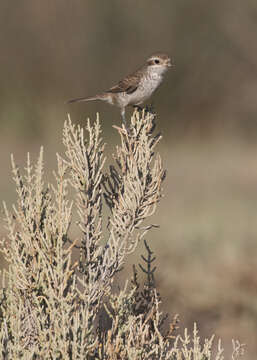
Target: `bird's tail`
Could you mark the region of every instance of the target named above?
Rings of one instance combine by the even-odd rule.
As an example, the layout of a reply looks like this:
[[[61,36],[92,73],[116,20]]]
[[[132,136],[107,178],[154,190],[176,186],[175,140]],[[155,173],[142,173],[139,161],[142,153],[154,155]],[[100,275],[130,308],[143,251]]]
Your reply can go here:
[[[66,102],[69,103],[79,102],[90,101],[99,100],[103,100],[105,99],[105,95],[104,94],[100,94],[92,97],[85,97],[72,99]]]

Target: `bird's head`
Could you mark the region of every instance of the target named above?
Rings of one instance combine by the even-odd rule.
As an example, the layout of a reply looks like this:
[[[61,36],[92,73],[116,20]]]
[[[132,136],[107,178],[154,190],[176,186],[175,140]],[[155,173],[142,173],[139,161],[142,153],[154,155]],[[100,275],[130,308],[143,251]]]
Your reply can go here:
[[[163,53],[158,53],[151,55],[147,60],[147,64],[148,68],[157,73],[161,74],[167,71],[169,68],[174,66],[174,64],[170,57],[167,54]]]

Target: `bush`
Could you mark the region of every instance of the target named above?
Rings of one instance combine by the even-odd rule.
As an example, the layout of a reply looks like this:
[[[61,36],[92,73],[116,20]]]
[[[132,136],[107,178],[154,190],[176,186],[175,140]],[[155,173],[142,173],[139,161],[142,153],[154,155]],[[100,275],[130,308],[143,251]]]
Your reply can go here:
[[[141,290],[137,278],[137,271],[135,267],[131,281],[118,291],[113,291],[113,282],[129,254],[135,251],[139,242],[155,225],[146,225],[145,221],[153,214],[162,195],[162,185],[165,175],[160,156],[154,154],[154,148],[162,137],[154,134],[154,114],[134,113],[131,122],[130,129],[115,127],[119,133],[121,141],[114,156],[115,165],[110,166],[107,173],[104,169],[105,159],[99,119],[92,126],[88,120],[86,131],[69,120],[65,122],[63,132],[64,156],[57,155],[57,171],[55,175],[55,184],[45,185],[43,179],[43,148],[36,164],[32,166],[29,155],[23,176],[12,157],[12,166],[18,199],[10,212],[4,203],[5,219],[8,236],[0,243],[9,268],[3,272],[3,284],[0,301],[0,346],[3,359],[184,359],[213,359],[213,336],[201,346],[196,325],[191,337],[185,329],[184,335],[175,335],[178,320],[176,315],[167,327],[163,326],[168,317],[162,314],[160,307],[161,300],[154,283],[153,254],[145,241],[147,257],[143,257],[145,264],[140,266],[147,278]],[[234,343],[233,360],[242,353],[242,348],[239,343]],[[220,341],[214,355],[216,360],[223,359]],[[75,223],[79,230],[79,236],[75,238],[69,228]],[[104,203],[109,211],[108,220],[104,221]]]

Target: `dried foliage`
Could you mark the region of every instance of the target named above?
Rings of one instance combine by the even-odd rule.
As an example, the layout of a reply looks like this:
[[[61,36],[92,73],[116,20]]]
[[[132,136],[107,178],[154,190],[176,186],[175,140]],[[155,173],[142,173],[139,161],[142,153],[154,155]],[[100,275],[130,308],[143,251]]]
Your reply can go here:
[[[212,359],[213,337],[201,346],[196,327],[191,338],[185,330],[184,336],[175,335],[178,319],[176,315],[165,331],[164,323],[168,319],[160,310],[160,298],[154,283],[154,255],[145,241],[147,256],[142,256],[144,264],[139,267],[147,277],[141,291],[138,281],[136,267],[130,284],[126,283],[124,289],[114,292],[112,285],[116,273],[120,271],[128,254],[134,252],[139,242],[154,225],[144,223],[154,212],[161,197],[161,188],[165,175],[160,156],[154,154],[154,149],[161,137],[154,134],[154,115],[136,112],[131,119],[130,129],[116,127],[120,135],[121,143],[116,149],[115,164],[105,173],[104,145],[102,140],[99,119],[92,126],[88,120],[86,130],[73,124],[70,119],[64,123],[63,138],[66,153],[62,156],[57,155],[57,168],[54,185],[45,185],[43,179],[43,150],[41,149],[37,163],[33,167],[29,155],[23,176],[12,157],[12,166],[17,192],[17,202],[10,211],[4,206],[7,237],[1,241],[1,248],[9,267],[3,273],[3,283],[0,300],[0,351],[3,359],[193,359]],[[77,211],[79,236],[74,240],[69,229]],[[103,222],[103,208],[105,202],[110,210],[106,228]],[[242,353],[240,343],[234,342],[233,360]],[[220,342],[215,359],[223,360]],[[74,260],[76,249],[80,250],[78,260]]]

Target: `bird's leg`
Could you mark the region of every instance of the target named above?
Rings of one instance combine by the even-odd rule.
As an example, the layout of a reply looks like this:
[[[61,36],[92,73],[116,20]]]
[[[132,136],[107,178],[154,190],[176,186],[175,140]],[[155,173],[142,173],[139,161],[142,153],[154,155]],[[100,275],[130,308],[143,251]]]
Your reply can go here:
[[[121,109],[121,114],[123,123],[126,129],[127,129],[126,122],[125,111],[125,107]]]

